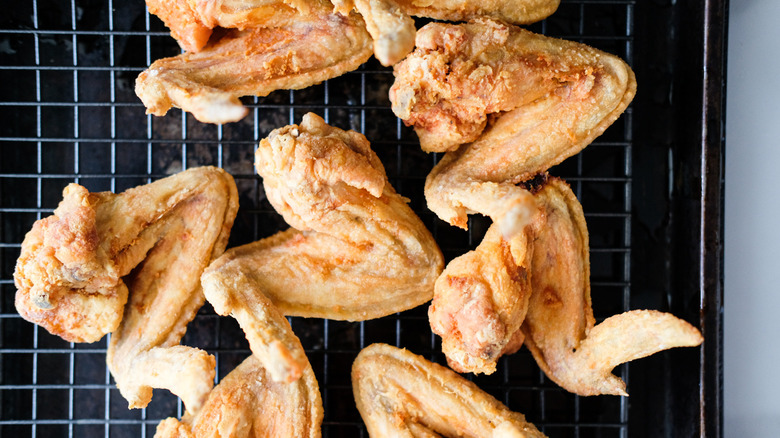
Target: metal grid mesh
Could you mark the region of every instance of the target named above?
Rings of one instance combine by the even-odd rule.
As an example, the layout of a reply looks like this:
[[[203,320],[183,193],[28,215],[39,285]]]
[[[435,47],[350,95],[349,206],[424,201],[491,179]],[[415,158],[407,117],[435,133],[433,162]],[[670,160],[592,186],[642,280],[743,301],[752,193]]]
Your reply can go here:
[[[425,206],[422,187],[425,176],[440,156],[421,152],[415,134],[391,114],[387,91],[393,80],[391,72],[372,60],[358,70],[306,90],[277,92],[265,98],[243,99],[253,109],[245,120],[224,126],[203,125],[178,109],[161,118],[147,116],[133,91],[134,77],[153,60],[179,52],[160,20],[146,12],[142,1],[28,1],[15,3],[0,21],[0,146],[0,436],[152,436],[159,419],[182,414],[182,404],[168,392],[157,390],[148,408],[130,411],[116,389],[105,365],[106,339],[93,344],[70,344],[21,319],[13,307],[13,269],[23,237],[34,221],[50,214],[60,200],[63,186],[76,181],[92,191],[109,190],[117,192],[198,165],[222,166],[237,178],[241,207],[228,246],[247,243],[287,227],[267,201],[251,163],[256,142],[277,127],[298,122],[307,111],[315,111],[336,127],[364,132],[385,165],[392,184],[410,203],[433,233],[448,260],[476,246],[488,226],[487,221],[473,217],[469,232],[459,231],[436,219]],[[590,147],[550,171],[568,181],[583,204],[590,233],[593,308],[598,319],[627,310],[630,296],[632,108]],[[325,407],[323,436],[367,436],[352,399],[349,371],[357,351],[373,342],[394,343],[443,364],[439,339],[430,333],[425,306],[393,316],[361,323],[294,318],[290,322],[303,343],[319,381]],[[468,377],[514,410],[521,412],[551,437],[628,436],[628,405],[624,397],[581,398],[567,393],[545,378],[526,349],[502,359],[494,376]],[[632,63],[634,1],[563,1],[555,16],[530,28],[544,34],[580,41],[615,54]],[[217,356],[217,380],[232,370],[250,351],[235,320],[216,316],[207,304],[189,327],[183,343],[203,348]],[[628,365],[615,371],[628,381]]]

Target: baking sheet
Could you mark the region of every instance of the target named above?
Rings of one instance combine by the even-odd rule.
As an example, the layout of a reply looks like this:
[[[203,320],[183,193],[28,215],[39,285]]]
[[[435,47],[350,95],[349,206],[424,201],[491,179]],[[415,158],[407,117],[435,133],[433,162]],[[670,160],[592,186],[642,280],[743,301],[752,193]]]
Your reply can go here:
[[[251,110],[246,120],[222,126],[204,125],[177,109],[160,118],[147,116],[133,91],[134,78],[153,60],[178,53],[178,48],[158,19],[147,14],[142,1],[29,1],[15,2],[0,21],[0,283],[0,436],[152,436],[159,419],[183,414],[181,402],[166,391],[156,390],[152,403],[144,410],[128,410],[105,366],[106,339],[93,344],[69,344],[22,320],[14,310],[12,273],[22,239],[36,219],[52,214],[67,183],[76,181],[91,190],[119,191],[198,165],[222,166],[237,178],[241,207],[228,246],[251,242],[287,227],[267,201],[252,165],[255,144],[274,128],[299,121],[308,110],[318,113],[331,125],[364,133],[383,162],[393,187],[407,198],[434,235],[448,261],[478,244],[489,223],[474,217],[465,233],[438,220],[424,205],[423,180],[440,155],[421,152],[415,134],[392,114],[387,96],[393,73],[372,59],[356,71],[305,90],[276,92],[265,98],[244,98]],[[469,377],[512,409],[523,413],[550,437],[717,436],[720,432],[720,243],[719,164],[722,148],[717,129],[724,118],[719,110],[724,74],[717,65],[726,58],[722,49],[726,4],[718,1],[685,3],[565,0],[551,18],[529,27],[536,32],[583,42],[624,58],[638,74],[638,96],[623,116],[588,148],[550,171],[569,182],[583,205],[590,233],[593,310],[599,319],[634,308],[669,310],[703,328],[706,339],[703,348],[671,351],[615,369],[626,382],[631,397],[580,397],[569,394],[545,378],[526,349],[502,359],[494,376]],[[367,436],[352,399],[349,370],[357,351],[374,341],[398,345],[444,364],[439,339],[430,333],[425,306],[389,317],[358,323],[296,318],[290,319],[317,374],[325,407],[323,436]],[[217,356],[217,379],[225,375],[249,354],[247,343],[234,320],[217,316],[207,304],[189,327],[183,343],[203,348]],[[701,71],[709,62],[709,78]]]

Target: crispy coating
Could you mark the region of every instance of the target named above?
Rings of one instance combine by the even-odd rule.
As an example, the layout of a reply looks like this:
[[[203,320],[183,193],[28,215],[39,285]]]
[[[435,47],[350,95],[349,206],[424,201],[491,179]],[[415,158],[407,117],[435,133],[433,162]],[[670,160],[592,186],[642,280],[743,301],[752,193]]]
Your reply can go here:
[[[414,49],[416,30],[414,20],[401,8],[396,0],[334,0],[334,8],[341,13],[347,13],[355,8],[365,20],[367,30],[373,40],[374,57],[384,66],[390,66],[398,62]]]
[[[583,396],[603,394],[626,395],[624,381],[610,373],[620,363],[644,357],[669,348],[699,345],[703,340],[699,331],[688,323],[666,313],[643,310],[633,311],[611,317],[595,326],[590,296],[588,234],[581,206],[567,184],[557,179],[552,179],[535,195],[542,210],[543,221],[536,224],[534,234],[535,239],[531,267],[532,294],[528,306],[528,311],[521,329],[525,335],[525,342],[542,370],[555,382],[569,391]]]
[[[497,226],[493,224],[488,230],[484,238],[476,249],[452,260],[435,283],[434,297],[429,308],[429,319],[432,331],[442,337],[442,349],[446,356],[450,367],[459,372],[469,372],[490,374],[495,371],[497,361],[501,355],[515,353],[522,345],[524,336],[520,328],[526,313],[531,292],[530,275],[530,259],[533,243],[530,226],[507,241],[502,238]]]
[[[168,388],[183,398],[188,407],[197,406],[212,386],[214,359],[203,351],[177,345],[189,322],[204,302],[198,279],[208,263],[223,252],[238,207],[235,184],[231,176],[220,169],[205,167],[192,169],[158,181],[117,194],[107,192],[93,193],[74,183],[65,188],[63,200],[53,216],[39,220],[25,238],[15,274],[17,287],[16,306],[22,316],[69,341],[94,342],[107,333],[114,332],[108,352],[108,364],[120,390],[134,408],[145,406],[151,397],[152,387]]]
[[[144,407],[151,400],[152,388],[167,388],[183,399],[187,410],[196,410],[213,384],[214,358],[201,350],[177,345],[189,323],[205,300],[198,280],[208,263],[224,251],[238,205],[237,191],[232,177],[221,169],[204,167],[189,170],[144,186],[131,189],[118,196],[128,212],[148,209],[155,212],[148,227],[138,235],[137,242],[150,241],[143,259],[124,280],[131,293],[120,325],[112,336],[107,355],[107,363],[121,393],[128,401],[131,408]],[[113,230],[123,232],[128,218],[116,218]],[[144,220],[129,213],[131,220]]]
[[[544,437],[532,424],[527,422],[522,414],[511,411],[497,400],[451,370],[431,362],[406,350],[383,344],[374,344],[363,349],[354,362],[352,370],[352,383],[356,404],[371,437],[431,437],[435,436],[468,437]]]
[[[452,368],[459,372],[492,373],[500,356],[514,352],[523,343],[529,348],[540,367],[549,378],[568,391],[584,396],[603,394],[626,395],[624,382],[610,373],[614,367],[624,362],[644,357],[669,348],[698,345],[703,341],[700,332],[688,323],[666,313],[646,310],[637,310],[614,316],[596,326],[591,305],[589,270],[588,232],[581,206],[568,185],[558,178],[546,178],[529,185],[538,211],[520,233],[507,241],[494,223],[477,249],[451,261],[437,282],[434,298],[429,314],[432,330],[442,336],[442,348]]]
[[[431,299],[434,282],[442,270],[443,258],[434,240],[420,220],[388,183],[383,166],[363,135],[329,126],[317,115],[308,113],[300,124],[277,129],[260,142],[256,155],[256,167],[263,180],[266,197],[293,228],[261,240],[229,250],[210,265],[201,278],[206,296],[219,314],[232,314],[244,329],[252,350],[275,381],[289,382],[298,379],[306,361],[303,349],[282,314],[343,320],[362,320],[381,317],[417,306]]]
[[[290,126],[277,130],[261,142],[256,153],[256,169],[262,177],[268,200],[297,232],[285,232],[274,237],[272,256],[263,260],[269,278],[267,293],[285,314],[355,320],[380,317],[416,306],[431,299],[433,283],[443,269],[443,258],[429,231],[407,204],[408,200],[397,194],[387,180],[384,168],[365,137],[355,131],[345,131],[327,125],[322,118],[311,113],[305,116],[300,126]],[[280,272],[290,273],[281,277]]]
[[[504,21],[515,24],[530,24],[541,20],[553,14],[558,8],[560,0],[439,0],[435,1],[427,0],[393,0],[405,11],[411,15],[449,21],[465,21],[481,17],[486,17]]]
[[[489,114],[512,111],[514,120],[492,127],[493,141],[503,141],[504,147],[494,146],[494,155],[479,153],[480,159],[490,159],[492,164],[505,162],[503,154],[513,153],[527,144],[534,151],[526,157],[539,156],[538,161],[548,161],[549,149],[554,149],[553,158],[559,162],[586,146],[620,115],[633,97],[636,85],[633,73],[623,60],[581,44],[542,36],[502,22],[485,19],[476,19],[464,24],[430,23],[419,30],[416,39],[417,49],[395,68],[396,79],[390,91],[393,112],[408,125],[413,125],[424,150],[440,152],[456,149],[459,145],[477,140],[487,125]],[[513,163],[524,163],[519,156]],[[561,141],[567,144],[562,151]]]
[[[162,116],[173,106],[192,113],[198,121],[209,123],[225,123],[241,120],[248,112],[239,100],[239,96],[264,96],[278,89],[301,89],[355,69],[372,55],[371,39],[360,16],[356,14],[345,16],[334,12],[317,9],[315,14],[295,14],[282,26],[272,28],[256,27],[244,29],[229,29],[198,53],[188,53],[156,61],[137,78],[135,91],[151,114]]]
[[[323,417],[323,408],[318,385],[311,366],[307,363],[301,378],[293,383],[280,383],[270,379],[260,360],[252,354],[223,379],[209,394],[202,408],[193,414],[187,412],[181,420],[167,418],[158,425],[155,438],[185,438],[208,437],[235,438],[287,437],[316,438],[321,436],[320,428]]]
[[[204,272],[201,281],[206,298],[219,315],[232,315],[239,323],[246,335],[251,349],[273,381],[289,383],[299,379],[308,365],[308,361],[299,339],[294,335],[288,321],[275,305],[269,300],[258,285],[263,283],[257,280],[254,270],[223,269],[224,258],[216,261]]]

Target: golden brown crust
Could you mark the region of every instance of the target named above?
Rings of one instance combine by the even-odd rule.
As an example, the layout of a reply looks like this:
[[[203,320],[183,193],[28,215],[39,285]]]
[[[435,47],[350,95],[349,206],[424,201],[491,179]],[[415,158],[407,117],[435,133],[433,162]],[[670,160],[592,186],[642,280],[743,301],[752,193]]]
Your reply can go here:
[[[202,408],[193,414],[187,414],[179,421],[172,417],[164,420],[158,425],[155,438],[182,438],[209,437],[235,438],[288,437],[317,438],[321,436],[320,427],[323,416],[323,408],[318,385],[311,367],[307,362],[300,379],[292,383],[279,383],[269,378],[258,357],[251,355],[226,376],[209,394]]]
[[[143,407],[150,401],[153,386],[166,388],[183,398],[188,410],[196,409],[213,384],[214,358],[201,350],[177,345],[186,330],[187,323],[192,320],[204,301],[199,282],[200,275],[212,259],[223,253],[238,208],[236,187],[232,177],[221,169],[205,167],[192,169],[162,180],[124,192],[119,199],[129,211],[152,210],[156,215],[150,226],[139,234],[137,242],[149,241],[148,251],[140,254],[143,260],[125,280],[131,292],[120,326],[112,337],[107,356],[107,362],[121,392],[131,407]],[[117,220],[117,229],[121,230],[121,220]]]
[[[512,411],[472,383],[448,369],[402,349],[383,344],[374,344],[363,349],[354,362],[352,370],[353,391],[358,409],[371,437],[422,436],[440,436],[495,437],[499,436],[544,437],[531,423],[526,422],[523,415]]]
[[[533,209],[528,192],[516,184],[530,179],[584,148],[617,119],[633,98],[636,85],[633,73],[624,62],[615,57],[580,44],[549,38],[501,23],[487,20],[476,20],[464,25],[433,24],[421,30],[417,37],[429,42],[397,67],[396,90],[406,90],[408,99],[395,100],[394,105],[407,104],[413,121],[418,116],[436,121],[429,131],[424,123],[417,127],[424,148],[426,135],[432,135],[440,143],[448,137],[436,135],[442,129],[458,138],[443,145],[444,149],[474,140],[445,155],[426,178],[425,193],[429,208],[448,223],[465,228],[468,214],[476,212],[490,216],[498,224],[506,238],[521,229]],[[404,87],[406,81],[421,74],[425,75],[416,89]],[[506,110],[487,124],[487,114]],[[435,65],[429,74],[426,65]]]
[[[284,314],[345,320],[362,320],[380,317],[417,306],[432,299],[434,282],[443,267],[443,257],[429,231],[406,203],[406,199],[396,193],[388,182],[383,166],[363,135],[328,126],[321,117],[309,113],[300,124],[277,129],[261,142],[256,154],[256,165],[263,182],[268,200],[295,230],[289,230],[250,244],[230,249],[208,271],[223,271],[226,276],[246,275]]]
[[[584,396],[603,394],[626,395],[624,381],[611,374],[613,368],[622,363],[647,356],[669,348],[699,345],[703,340],[699,331],[689,324],[669,314],[655,311],[637,310],[613,316],[595,326],[590,297],[588,235],[582,208],[571,189],[560,179],[552,179],[536,194],[544,220],[536,225],[534,250],[531,267],[532,292],[526,318],[521,329],[525,334],[525,343],[546,375],[568,391]]]
[[[208,123],[225,123],[240,120],[248,111],[237,98],[245,95],[264,96],[278,89],[298,89],[313,85],[355,69],[372,55],[371,39],[360,16],[356,14],[345,16],[331,12],[321,12],[316,14],[296,15],[284,26],[269,28],[228,29],[221,37],[197,53],[187,53],[174,57],[157,60],[137,78],[135,91],[150,113],[162,117],[173,105],[191,113],[200,121]]]
[[[403,10],[412,15],[450,21],[465,21],[481,17],[485,17],[504,21],[515,24],[530,24],[541,20],[551,15],[557,10],[560,0],[422,0],[395,0]]]
[[[485,19],[476,19],[464,24],[431,23],[418,30],[415,51],[395,67],[396,80],[390,90],[393,112],[408,125],[413,125],[425,151],[446,151],[476,140],[485,128],[488,114],[509,111],[531,105],[558,105],[551,114],[574,123],[551,124],[548,128],[557,128],[581,148],[588,144],[598,126],[608,126],[624,109],[634,95],[635,83],[631,69],[618,58],[578,43],[542,36],[502,22]],[[543,144],[537,148],[543,151],[547,146]],[[537,120],[539,113],[528,120]]]
[[[452,260],[435,283],[434,297],[428,312],[432,331],[442,337],[442,349],[446,356],[450,367],[457,371],[491,374],[495,371],[497,360],[504,354],[514,352],[523,344],[523,334],[519,329],[525,316],[531,291],[530,282],[530,258],[533,242],[529,229],[517,234],[508,242],[503,239],[495,223],[488,230],[484,238],[476,249]]]

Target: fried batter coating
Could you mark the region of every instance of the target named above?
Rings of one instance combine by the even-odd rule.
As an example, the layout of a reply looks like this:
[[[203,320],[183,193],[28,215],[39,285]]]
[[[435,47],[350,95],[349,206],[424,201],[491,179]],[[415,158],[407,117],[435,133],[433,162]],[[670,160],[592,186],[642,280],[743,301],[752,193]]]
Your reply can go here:
[[[36,222],[23,243],[15,274],[17,288],[16,307],[23,317],[70,341],[77,342],[95,342],[107,333],[114,332],[108,352],[108,364],[120,390],[134,408],[145,406],[151,397],[152,387],[168,388],[183,398],[189,409],[199,404],[212,385],[214,359],[203,351],[178,345],[187,325],[205,300],[199,286],[199,276],[211,260],[223,252],[238,207],[235,183],[230,175],[220,169],[205,167],[188,170],[164,179],[117,194],[108,192],[90,193],[82,186],[71,184],[64,190],[64,198],[54,215]]]
[[[300,378],[308,363],[305,353],[299,339],[294,335],[288,321],[275,305],[266,296],[259,286],[262,282],[257,280],[254,270],[222,269],[224,259],[220,258],[209,267],[200,279],[206,298],[219,315],[231,315],[237,320],[245,333],[253,353],[260,361],[273,381],[290,383]]]
[[[490,374],[495,371],[497,361],[502,355],[516,352],[522,345],[524,337],[520,327],[525,317],[531,292],[530,275],[530,259],[532,252],[533,238],[528,227],[507,241],[502,238],[498,228],[494,223],[488,230],[484,238],[476,249],[454,259],[449,263],[435,284],[434,298],[429,309],[429,318],[432,331],[442,337],[442,348],[452,369],[459,372],[469,372]]]
[[[434,282],[443,268],[443,257],[429,231],[388,182],[383,166],[363,135],[329,126],[317,115],[308,113],[300,124],[279,128],[261,141],[256,153],[256,167],[263,180],[266,197],[292,228],[262,240],[229,250],[209,268],[208,272],[221,271],[226,278],[244,275],[286,315],[356,321],[380,317],[417,306],[431,299]]]
[[[509,240],[502,236],[494,223],[477,249],[453,260],[438,279],[429,317],[433,331],[442,336],[442,347],[451,367],[459,372],[492,373],[500,356],[514,352],[524,343],[548,377],[567,390],[582,396],[604,394],[626,395],[624,382],[610,372],[619,364],[674,347],[698,345],[703,341],[699,331],[686,322],[666,313],[646,310],[637,310],[614,316],[597,325],[593,315],[590,292],[588,234],[582,208],[568,185],[557,177],[535,182],[533,199],[539,210],[522,232]]]
[[[285,24],[274,28],[258,27],[225,30],[222,36],[197,53],[188,53],[156,61],[137,78],[135,91],[151,114],[163,116],[173,105],[191,113],[200,121],[207,123],[225,123],[240,120],[248,111],[239,100],[239,96],[264,96],[278,89],[301,89],[355,69],[372,55],[371,39],[360,16],[354,13],[348,16],[317,9],[310,14],[293,14]]]
[[[465,21],[481,17],[486,17],[504,21],[515,24],[530,24],[541,20],[553,14],[558,8],[560,0],[439,0],[435,1],[427,0],[393,0],[405,11],[410,15],[433,18],[438,20],[453,21]]]
[[[460,437],[545,437],[533,424],[527,422],[522,414],[511,411],[497,400],[451,370],[431,362],[406,350],[383,344],[373,344],[362,350],[353,364],[352,373],[353,392],[357,406],[371,437],[432,437],[437,436]]]
[[[155,438],[186,438],[209,437],[237,438],[286,437],[317,438],[321,436],[320,428],[323,417],[323,408],[318,385],[312,369],[309,364],[304,368],[302,378],[293,383],[280,383],[269,378],[259,359],[252,354],[223,379],[209,394],[202,408],[195,413],[186,413],[180,421],[174,418],[167,418],[158,425]]]
[[[492,163],[505,162],[503,154],[512,153],[526,143],[534,150],[527,157],[539,156],[538,161],[556,160],[561,161],[586,146],[621,114],[633,97],[636,86],[633,72],[623,61],[616,57],[578,43],[538,35],[515,26],[487,19],[475,19],[465,24],[430,23],[419,30],[416,39],[417,49],[395,68],[396,79],[390,91],[393,112],[408,125],[413,125],[424,150],[440,152],[456,149],[459,145],[477,140],[487,125],[489,114],[512,111],[514,120],[492,127],[493,141],[503,142],[505,147],[493,146],[494,154],[479,153],[480,159],[489,159]],[[511,163],[523,163],[519,156]],[[566,147],[562,151],[560,142],[566,142]],[[499,120],[510,115],[502,114]]]
[[[525,343],[547,376],[568,391],[584,396],[603,394],[626,395],[624,382],[610,373],[614,367],[624,362],[644,357],[669,348],[698,345],[704,340],[698,330],[689,324],[669,314],[655,311],[637,310],[614,316],[596,325],[591,306],[589,268],[588,234],[581,206],[569,186],[559,179],[552,179],[535,195],[542,210],[543,220],[535,225],[531,275],[532,292],[526,317],[521,328],[525,336]]]
[[[396,0],[334,0],[335,10],[343,14],[348,13],[354,9],[358,11],[365,21],[367,30],[373,40],[374,57],[384,66],[390,66],[398,62],[414,49],[416,29],[414,21],[399,5]]]

